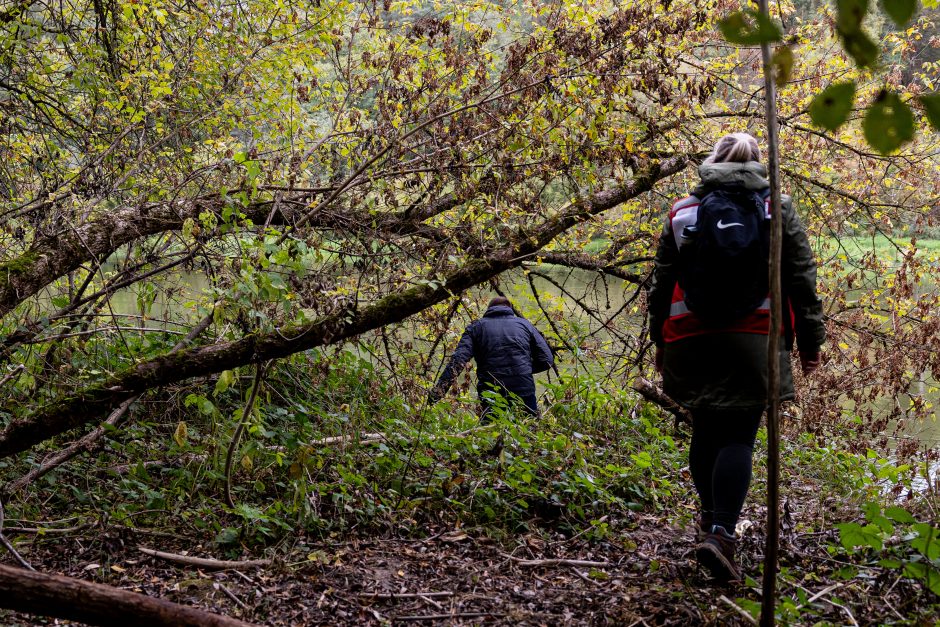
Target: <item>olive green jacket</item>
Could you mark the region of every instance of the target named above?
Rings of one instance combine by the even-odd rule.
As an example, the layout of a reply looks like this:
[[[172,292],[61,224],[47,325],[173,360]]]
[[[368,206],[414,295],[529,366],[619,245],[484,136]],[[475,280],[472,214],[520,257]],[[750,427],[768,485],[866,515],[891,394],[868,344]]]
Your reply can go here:
[[[682,405],[691,408],[753,408],[766,406],[767,372],[767,336],[752,333],[720,332],[686,338],[665,344],[661,330],[669,314],[673,291],[678,275],[678,251],[668,215],[657,251],[647,299],[651,338],[659,347],[665,347],[664,364],[664,391]],[[825,340],[822,305],[816,293],[816,262],[804,230],[788,196],[784,196],[782,204],[783,241],[781,274],[783,291],[794,313],[794,334],[800,351],[815,353]],[[702,164],[698,170],[702,181],[691,194],[700,198],[713,187],[735,184],[758,191],[768,188],[765,166],[757,162]],[[781,395],[785,400],[794,397],[789,355],[791,337],[781,347]]]

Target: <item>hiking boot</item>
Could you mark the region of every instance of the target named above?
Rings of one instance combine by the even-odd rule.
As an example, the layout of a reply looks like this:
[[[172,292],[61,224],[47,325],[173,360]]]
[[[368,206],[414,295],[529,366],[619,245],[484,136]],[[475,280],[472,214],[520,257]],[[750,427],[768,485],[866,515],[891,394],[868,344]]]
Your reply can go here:
[[[696,538],[696,542],[700,543],[704,541],[713,526],[713,517],[711,513],[702,512],[696,522],[695,530]]]
[[[700,564],[716,579],[723,581],[738,581],[741,577],[735,562],[735,548],[737,541],[736,537],[730,534],[721,525],[712,525],[710,530],[696,548],[696,556]]]

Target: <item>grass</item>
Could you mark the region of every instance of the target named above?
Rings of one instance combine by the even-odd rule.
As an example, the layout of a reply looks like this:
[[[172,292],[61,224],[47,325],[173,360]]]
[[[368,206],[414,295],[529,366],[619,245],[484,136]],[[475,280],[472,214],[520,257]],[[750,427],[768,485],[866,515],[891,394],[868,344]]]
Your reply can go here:
[[[851,259],[859,258],[873,252],[878,259],[897,259],[900,253],[910,249],[911,241],[908,237],[893,237],[889,238],[879,234],[874,236],[866,236],[821,237],[815,241],[817,252],[823,256],[835,254],[840,251]],[[918,239],[915,244],[920,253],[926,255],[929,261],[937,261],[940,257],[940,239]]]
[[[818,254],[823,257],[832,255],[840,251],[851,259],[859,258],[873,251],[878,259],[897,259],[899,251],[907,251],[910,246],[910,238],[901,236],[887,237],[879,234],[874,236],[866,235],[858,235],[837,237],[819,237],[811,241]],[[933,261],[940,260],[940,239],[917,239],[916,244],[918,250],[928,256],[928,260]],[[610,244],[610,240],[606,238],[597,238],[589,241],[583,248],[583,252],[590,254],[596,254],[604,252]]]

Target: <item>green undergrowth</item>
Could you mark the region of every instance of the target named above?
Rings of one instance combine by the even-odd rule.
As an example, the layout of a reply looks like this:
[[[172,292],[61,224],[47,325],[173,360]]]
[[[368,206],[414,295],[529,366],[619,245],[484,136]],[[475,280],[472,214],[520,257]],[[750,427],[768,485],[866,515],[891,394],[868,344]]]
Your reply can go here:
[[[253,379],[251,370],[223,373],[217,379],[168,390],[140,402],[128,427],[111,434],[104,447],[45,476],[7,504],[9,517],[35,521],[61,518],[167,531],[233,555],[276,548],[293,537],[334,538],[349,534],[422,536],[448,529],[468,529],[497,538],[546,529],[587,540],[622,539],[652,514],[668,526],[688,526],[696,512],[687,465],[688,431],[656,407],[638,400],[628,385],[606,385],[585,375],[563,377],[545,385],[542,417],[534,418],[503,403],[486,425],[479,422],[475,397],[465,392],[428,407],[417,385],[409,397],[399,392],[404,382],[348,352],[325,354],[310,351],[272,366],[233,461],[233,508],[223,503],[225,458]],[[833,427],[823,435],[790,435],[784,439],[782,487],[789,513],[784,518],[796,534],[819,537],[834,565],[811,569],[785,564],[780,578],[786,594],[781,616],[797,607],[806,577],[823,577],[842,582],[892,576],[903,579],[931,598],[940,585],[940,542],[931,535],[931,490],[918,489],[923,467],[899,463],[871,450],[866,456],[848,453],[852,432]],[[749,498],[749,512],[759,510],[765,473],[766,435],[761,428],[755,458],[756,485]],[[0,462],[3,480],[22,475],[55,444],[15,462]],[[756,592],[739,598],[740,606],[753,609]],[[797,612],[811,617],[811,603]]]
[[[44,492],[46,507],[78,505],[90,512],[106,512],[110,520],[133,526],[162,525],[169,519],[222,544],[269,544],[291,533],[330,534],[354,529],[397,529],[416,533],[428,524],[483,527],[495,533],[508,533],[534,526],[550,526],[568,533],[603,536],[610,526],[600,520],[610,513],[663,508],[689,489],[679,477],[685,450],[677,444],[671,420],[626,392],[605,392],[590,378],[567,376],[549,385],[540,403],[548,408],[539,419],[502,403],[487,424],[480,424],[475,397],[450,398],[433,406],[397,395],[389,378],[349,353],[341,352],[328,359],[309,353],[278,365],[269,375],[234,460],[233,509],[221,503],[226,452],[250,385],[251,373],[224,372],[212,385],[172,391],[169,398],[140,404],[135,421],[92,460],[76,462],[40,479],[31,489]],[[25,471],[22,463],[4,472]]]

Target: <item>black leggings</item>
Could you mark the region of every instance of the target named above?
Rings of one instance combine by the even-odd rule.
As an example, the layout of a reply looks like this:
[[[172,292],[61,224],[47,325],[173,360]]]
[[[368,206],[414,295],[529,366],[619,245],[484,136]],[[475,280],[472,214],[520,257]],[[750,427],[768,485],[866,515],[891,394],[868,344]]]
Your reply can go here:
[[[752,476],[752,453],[763,409],[739,410],[726,410],[700,409],[692,411],[693,421],[693,432],[690,450],[690,470],[701,501],[703,519],[721,525],[730,533],[734,533],[734,529],[743,506]]]

